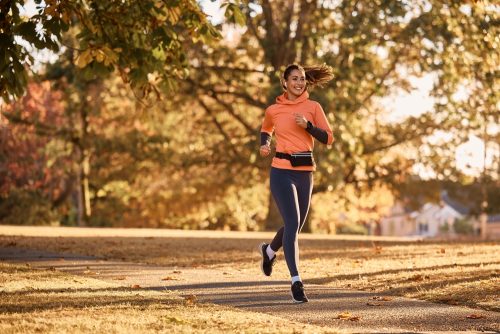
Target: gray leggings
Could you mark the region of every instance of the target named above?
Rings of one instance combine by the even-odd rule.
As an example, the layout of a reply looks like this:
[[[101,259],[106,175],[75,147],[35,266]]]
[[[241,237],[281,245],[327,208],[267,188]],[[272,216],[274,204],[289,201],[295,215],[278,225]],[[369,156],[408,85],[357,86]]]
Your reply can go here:
[[[283,246],[284,254],[288,268],[292,277],[298,275],[298,262],[299,258],[298,235],[304,224],[308,213],[312,191],[313,183],[312,171],[299,171],[275,168],[271,168],[270,179],[270,185],[271,191],[284,222],[284,226],[280,228],[271,243],[270,246],[272,250],[277,251]]]

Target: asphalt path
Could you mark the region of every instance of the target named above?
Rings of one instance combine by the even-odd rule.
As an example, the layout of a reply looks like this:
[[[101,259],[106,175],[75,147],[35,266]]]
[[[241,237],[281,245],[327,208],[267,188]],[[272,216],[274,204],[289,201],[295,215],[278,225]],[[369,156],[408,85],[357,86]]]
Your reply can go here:
[[[248,311],[268,313],[283,318],[283,327],[290,320],[311,324],[326,326],[335,331],[354,333],[446,333],[461,332],[500,333],[500,313],[473,309],[399,297],[389,297],[382,294],[363,291],[335,289],[327,286],[304,283],[310,302],[302,304],[293,304],[291,300],[289,282],[263,276],[258,268],[258,258],[254,270],[201,268],[172,268],[134,263],[107,261],[91,257],[44,252],[13,247],[0,248],[0,261],[16,263],[29,263],[32,268],[57,270],[78,275],[84,275],[130,287],[135,286],[144,289],[177,291],[180,295],[198,302],[207,302],[235,307]],[[479,316],[479,319],[470,319],[471,315]]]

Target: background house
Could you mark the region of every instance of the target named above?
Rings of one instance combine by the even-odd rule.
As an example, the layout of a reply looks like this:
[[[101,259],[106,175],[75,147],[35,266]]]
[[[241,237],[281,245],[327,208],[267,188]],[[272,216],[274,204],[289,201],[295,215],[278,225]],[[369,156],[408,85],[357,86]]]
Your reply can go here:
[[[380,230],[382,235],[393,236],[414,236],[435,237],[441,235],[454,235],[453,224],[458,219],[463,219],[467,217],[470,211],[467,207],[450,198],[447,192],[443,191],[441,194],[440,203],[434,203],[428,202],[423,204],[419,210],[412,211],[404,205],[402,201],[397,201],[391,209],[389,215],[381,219]],[[500,232],[500,222],[499,224],[499,234]]]
[[[416,231],[415,221],[410,217],[411,210],[404,205],[403,201],[398,200],[390,210],[390,212],[387,216],[382,218],[380,222],[380,234],[386,236],[409,236],[416,235],[415,231]]]

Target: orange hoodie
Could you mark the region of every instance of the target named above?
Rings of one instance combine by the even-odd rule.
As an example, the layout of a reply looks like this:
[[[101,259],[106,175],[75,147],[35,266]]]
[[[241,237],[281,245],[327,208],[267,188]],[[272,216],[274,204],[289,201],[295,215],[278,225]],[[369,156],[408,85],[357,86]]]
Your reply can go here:
[[[268,107],[265,112],[265,116],[260,130],[272,136],[274,131],[276,138],[276,152],[288,153],[288,154],[307,151],[312,151],[314,146],[314,138],[303,128],[296,124],[294,114],[297,113],[301,114],[315,126],[326,131],[328,135],[327,145],[331,145],[333,141],[332,131],[321,106],[318,102],[310,100],[308,92],[304,91],[296,100],[292,101],[287,99],[286,92],[276,98],[276,103]],[[316,166],[303,166],[293,167],[289,160],[274,157],[272,163],[272,167],[283,169],[310,171],[314,171]]]

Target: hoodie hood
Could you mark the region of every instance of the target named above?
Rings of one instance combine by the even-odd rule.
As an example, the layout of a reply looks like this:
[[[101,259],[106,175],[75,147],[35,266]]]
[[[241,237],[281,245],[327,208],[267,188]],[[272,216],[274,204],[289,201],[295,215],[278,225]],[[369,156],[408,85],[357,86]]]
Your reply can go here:
[[[309,94],[308,94],[307,90],[303,90],[305,91],[298,97],[293,101],[289,100],[288,100],[286,92],[276,98],[276,102],[277,104],[288,105],[293,105],[298,104],[305,101],[309,98]]]

